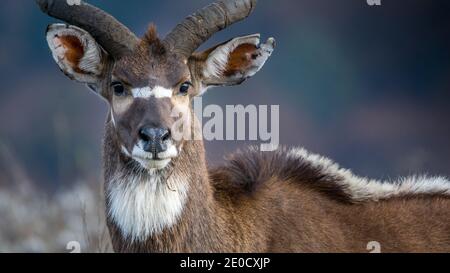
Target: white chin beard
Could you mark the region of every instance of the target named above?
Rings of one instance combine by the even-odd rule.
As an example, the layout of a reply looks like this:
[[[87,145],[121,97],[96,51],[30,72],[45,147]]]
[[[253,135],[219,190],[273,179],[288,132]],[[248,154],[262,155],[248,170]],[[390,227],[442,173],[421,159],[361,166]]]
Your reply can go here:
[[[135,159],[140,165],[146,169],[151,170],[161,170],[165,168],[171,161],[171,159],[153,160],[144,160],[135,158]]]

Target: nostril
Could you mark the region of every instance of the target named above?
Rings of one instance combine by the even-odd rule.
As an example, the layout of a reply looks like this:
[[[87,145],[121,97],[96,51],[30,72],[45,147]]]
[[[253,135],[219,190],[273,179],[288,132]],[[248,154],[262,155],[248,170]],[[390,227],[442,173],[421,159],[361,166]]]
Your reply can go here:
[[[164,130],[164,132],[161,137],[162,142],[163,141],[165,141],[169,140],[169,139],[171,135],[171,134],[170,130]]]
[[[145,142],[149,142],[150,140],[150,136],[148,134],[147,129],[142,129],[139,131],[139,135],[140,139],[144,141]]]
[[[150,143],[165,142],[169,140],[171,136],[171,134],[170,130],[161,128],[145,127],[140,130],[139,131],[139,138],[143,141],[147,143]]]

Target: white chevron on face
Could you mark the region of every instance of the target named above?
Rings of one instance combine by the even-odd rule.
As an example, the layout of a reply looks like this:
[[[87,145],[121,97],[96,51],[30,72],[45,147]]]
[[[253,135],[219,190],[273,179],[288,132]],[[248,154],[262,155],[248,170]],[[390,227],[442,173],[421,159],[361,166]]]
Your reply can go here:
[[[135,88],[131,90],[132,94],[134,98],[148,98],[154,96],[152,97],[159,98],[168,98],[172,97],[172,90],[160,86],[156,86],[152,89],[149,87]]]

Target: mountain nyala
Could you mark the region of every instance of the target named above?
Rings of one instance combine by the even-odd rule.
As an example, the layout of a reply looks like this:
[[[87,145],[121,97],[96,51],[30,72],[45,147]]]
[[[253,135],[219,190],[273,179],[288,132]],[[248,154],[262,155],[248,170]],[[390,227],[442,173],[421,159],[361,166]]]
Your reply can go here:
[[[46,38],[53,57],[60,69],[71,79],[85,84],[108,103],[103,150],[103,170],[107,225],[115,252],[367,252],[369,242],[379,242],[382,252],[450,252],[450,183],[446,178],[421,176],[403,178],[393,181],[381,181],[359,177],[328,159],[299,148],[281,147],[273,151],[263,151],[254,147],[245,148],[228,156],[220,167],[208,168],[203,139],[175,136],[189,124],[192,130],[191,134],[202,134],[202,126],[193,112],[192,102],[196,97],[204,95],[215,87],[239,85],[257,74],[274,52],[275,38],[261,39],[259,34],[236,37],[203,51],[197,49],[214,34],[248,17],[255,9],[258,0],[219,0],[197,11],[182,21],[164,37],[159,37],[153,23],[140,38],[106,12],[82,1],[70,6],[66,0],[36,0],[43,13],[65,22],[48,25]]]

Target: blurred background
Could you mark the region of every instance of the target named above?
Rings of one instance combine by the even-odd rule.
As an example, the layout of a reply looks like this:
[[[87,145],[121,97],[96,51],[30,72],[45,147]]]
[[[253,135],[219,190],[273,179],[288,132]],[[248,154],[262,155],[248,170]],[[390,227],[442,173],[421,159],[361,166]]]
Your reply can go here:
[[[450,2],[445,0],[381,0],[382,6],[369,6],[365,0],[260,0],[257,8],[250,18],[214,36],[203,49],[237,36],[259,32],[264,40],[271,35],[277,38],[277,49],[261,72],[241,86],[211,89],[203,98],[203,104],[280,105],[280,141],[282,145],[298,145],[331,158],[360,175],[381,179],[388,179],[418,173],[436,174],[450,176],[450,48]],[[0,12],[0,75],[2,86],[0,90],[0,251],[68,251],[65,245],[70,241],[80,241],[82,251],[106,251],[110,249],[105,233],[101,195],[101,145],[108,105],[83,86],[72,82],[61,73],[52,58],[44,37],[46,25],[57,21],[42,14],[33,1],[19,0],[3,0]],[[207,4],[211,0],[123,1],[109,1],[93,0],[89,2],[110,12],[139,35],[144,33],[149,22],[155,22],[161,35],[165,34],[189,13]],[[207,157],[212,165],[220,164],[223,156],[250,143],[213,141],[206,143]]]

